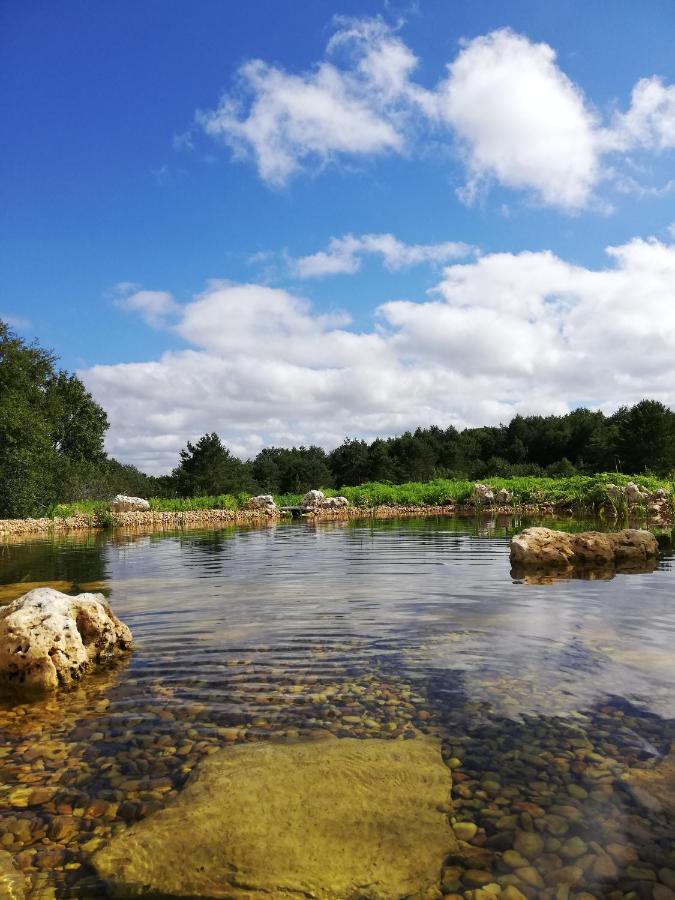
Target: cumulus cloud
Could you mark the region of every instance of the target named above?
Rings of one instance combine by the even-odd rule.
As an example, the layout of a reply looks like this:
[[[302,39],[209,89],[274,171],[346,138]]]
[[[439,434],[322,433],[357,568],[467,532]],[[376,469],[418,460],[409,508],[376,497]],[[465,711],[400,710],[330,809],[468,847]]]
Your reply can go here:
[[[601,142],[609,150],[630,150],[634,148],[643,148],[659,152],[675,148],[675,85],[665,86],[659,77],[643,78],[633,88],[630,105],[626,113],[616,113],[612,127],[601,133]]]
[[[180,307],[174,329],[186,342],[186,348],[147,362],[96,366],[79,373],[111,418],[108,451],[151,471],[170,470],[186,440],[216,429],[237,454],[248,456],[268,444],[285,445],[315,442],[330,448],[348,435],[372,438],[431,423],[462,426],[507,421],[517,412],[561,413],[582,403],[608,410],[651,396],[673,405],[675,377],[675,244],[638,239],[608,250],[608,266],[597,270],[576,265],[549,252],[490,253],[471,262],[451,264],[429,296],[420,302],[392,301],[376,309],[370,330],[353,331],[347,317],[318,314],[308,301],[286,291],[253,284],[211,283],[203,293]]]
[[[544,203],[571,208],[584,207],[598,178],[599,164],[594,131],[595,120],[580,91],[557,66],[553,49],[546,44],[536,44],[505,28],[469,42],[449,67],[447,80],[438,87],[438,113],[454,130],[462,145],[469,175],[465,196],[471,200],[481,180],[493,178],[507,187],[533,189]]]
[[[605,126],[582,91],[559,67],[554,48],[503,28],[464,42],[443,79],[431,90],[413,80],[419,60],[398,34],[379,19],[337,19],[337,30],[327,44],[326,57],[308,72],[293,73],[259,60],[248,61],[239,69],[237,82],[214,110],[197,113],[197,123],[206,133],[230,146],[237,158],[253,157],[262,180],[278,187],[303,168],[348,157],[369,158],[387,153],[404,154],[423,149],[430,140],[447,140],[465,166],[467,178],[459,196],[471,203],[481,188],[493,182],[528,193],[544,204],[573,211],[588,206],[600,181],[616,173],[617,160],[635,150],[663,151],[675,148],[675,88],[652,76],[636,83],[629,108]],[[613,167],[603,164],[607,154],[613,154]]]
[[[121,282],[114,287],[113,292],[115,306],[130,312],[138,313],[145,323],[155,328],[164,326],[180,311],[180,307],[169,292],[162,291],[142,290],[138,284],[126,282]]]
[[[261,60],[250,60],[238,72],[238,90],[224,95],[216,110],[198,113],[197,119],[207,134],[224,140],[238,156],[253,155],[262,179],[274,185],[280,185],[307,160],[326,161],[338,154],[376,154],[403,149],[405,141],[395,122],[397,111],[389,106],[397,101],[415,61],[410,51],[379,22],[366,22],[360,27],[348,24],[334,36],[328,47],[329,56],[338,48],[348,48],[354,52],[353,66],[345,70],[326,60],[309,72],[298,75],[288,73]]]
[[[424,263],[438,264],[467,256],[474,252],[474,248],[462,242],[443,242],[435,244],[407,244],[397,239],[392,233],[383,234],[366,234],[359,236],[348,234],[339,238],[331,238],[327,250],[290,260],[291,270],[298,277],[305,279],[337,274],[353,274],[360,269],[362,256],[367,255],[378,255],[390,271],[397,271]]]

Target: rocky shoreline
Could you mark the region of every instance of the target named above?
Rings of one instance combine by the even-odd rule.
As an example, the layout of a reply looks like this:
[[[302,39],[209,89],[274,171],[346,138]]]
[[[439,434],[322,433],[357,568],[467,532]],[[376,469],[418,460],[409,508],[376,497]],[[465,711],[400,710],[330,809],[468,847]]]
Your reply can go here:
[[[60,532],[110,529],[171,530],[229,525],[263,525],[288,520],[288,515],[278,510],[252,509],[231,510],[225,509],[184,511],[141,511],[111,512],[104,520],[96,515],[78,515],[62,518],[8,519],[0,520],[0,539],[16,536]],[[304,512],[301,518],[311,522],[375,518],[427,517],[438,516],[460,517],[489,516],[572,516],[576,513],[569,505],[541,504],[482,506],[469,502],[458,504],[428,505],[381,505],[367,508],[363,507],[321,508]],[[645,520],[658,524],[665,524],[667,520],[663,515],[647,515]]]

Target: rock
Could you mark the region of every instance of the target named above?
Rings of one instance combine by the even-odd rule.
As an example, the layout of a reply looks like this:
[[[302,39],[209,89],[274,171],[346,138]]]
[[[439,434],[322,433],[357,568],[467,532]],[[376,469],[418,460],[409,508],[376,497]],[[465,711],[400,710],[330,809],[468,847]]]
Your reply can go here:
[[[675,891],[665,885],[659,884],[655,884],[653,888],[653,892],[652,894],[653,900],[675,900]]]
[[[492,873],[486,870],[474,869],[467,869],[463,874],[462,879],[466,885],[470,887],[479,888],[492,882],[493,878]]]
[[[0,683],[21,689],[50,690],[75,682],[94,665],[102,663],[130,648],[132,643],[131,631],[113,613],[103,594],[84,593],[76,596],[69,596],[51,588],[37,588],[0,609]]]
[[[633,482],[629,482],[624,489],[628,506],[631,507],[642,505],[649,496],[648,492],[642,490]]]
[[[470,822],[455,822],[452,827],[456,837],[460,840],[467,842],[474,838],[477,832],[477,824]]]
[[[214,752],[200,763],[175,802],[113,837],[109,844],[94,853],[91,861],[114,895],[127,896],[141,884],[147,893],[174,896],[249,898],[254,896],[305,897],[335,900],[363,895],[363,885],[372,900],[436,892],[444,858],[460,849],[441,808],[447,805],[451,782],[450,772],[442,762],[439,743],[426,737],[402,741],[370,739],[330,738],[289,744],[268,743],[244,744]]]
[[[544,840],[538,833],[534,832],[518,831],[514,843],[514,849],[529,861],[536,859],[544,850]]]
[[[474,500],[475,501],[481,504],[493,504],[495,498],[493,489],[489,486],[476,483],[478,484],[474,484],[472,495]]]
[[[651,769],[634,769],[629,773],[627,781],[629,789],[638,803],[656,811],[664,809],[671,815],[675,815],[675,743],[671,746],[669,754],[663,758]]]
[[[574,859],[584,854],[587,850],[587,844],[578,836],[572,836],[563,843],[560,849],[560,854],[564,857],[570,859]]]
[[[323,492],[319,490],[311,490],[304,495],[301,505],[303,509],[317,511],[323,509],[330,510],[347,508],[350,505],[348,499],[342,496],[330,497],[327,498]]]
[[[304,496],[301,503],[301,506],[306,509],[315,509],[322,506],[326,498],[324,493],[319,490],[309,490]]]
[[[505,488],[503,488],[498,491],[496,496],[496,500],[499,505],[507,505],[512,503],[513,497],[512,493]]]
[[[503,853],[503,862],[512,869],[522,868],[528,865],[528,860],[516,850],[510,849]]]
[[[24,887],[25,883],[23,876],[14,866],[11,854],[4,850],[0,850],[0,896],[5,900],[23,900],[25,893]]]
[[[321,507],[327,509],[338,509],[345,508],[349,506],[349,502],[346,497],[340,496],[333,497],[327,498],[322,502]]]
[[[254,510],[258,510],[271,513],[276,511],[277,507],[272,495],[259,495],[250,498],[246,504],[246,508]]]
[[[647,530],[627,529],[613,533],[589,532],[574,534],[541,527],[527,528],[511,540],[510,558],[512,562],[521,565],[554,566],[594,565],[605,566],[620,563],[639,563],[658,556],[658,544],[654,535]]]
[[[123,495],[115,495],[115,497],[111,503],[111,512],[147,511],[151,508],[148,500],[142,498]]]

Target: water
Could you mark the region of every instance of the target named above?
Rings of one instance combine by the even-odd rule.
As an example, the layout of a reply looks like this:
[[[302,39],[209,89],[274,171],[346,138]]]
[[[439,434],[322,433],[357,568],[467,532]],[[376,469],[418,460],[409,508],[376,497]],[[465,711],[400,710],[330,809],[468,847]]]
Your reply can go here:
[[[631,773],[657,763],[675,739],[675,574],[673,554],[667,551],[654,571],[603,579],[530,583],[509,573],[508,535],[526,523],[441,519],[414,519],[371,523],[285,524],[263,529],[232,529],[172,534],[58,537],[4,545],[0,550],[0,603],[42,583],[67,591],[102,590],[134,634],[136,650],[130,657],[65,694],[28,705],[7,699],[0,704],[0,845],[10,852],[33,897],[97,897],[105,894],[86,858],[106,837],[168,803],[203,756],[226,743],[332,735],[407,737],[419,730],[437,735],[455,772],[455,818],[479,826],[466,860],[449,860],[443,890],[461,894],[470,888],[464,869],[487,871],[495,881],[511,873],[502,856],[522,831],[543,836],[532,884],[518,883],[527,896],[561,896],[569,874],[574,894],[650,896],[663,868],[675,869],[674,822],[668,810],[648,807],[629,786]]]

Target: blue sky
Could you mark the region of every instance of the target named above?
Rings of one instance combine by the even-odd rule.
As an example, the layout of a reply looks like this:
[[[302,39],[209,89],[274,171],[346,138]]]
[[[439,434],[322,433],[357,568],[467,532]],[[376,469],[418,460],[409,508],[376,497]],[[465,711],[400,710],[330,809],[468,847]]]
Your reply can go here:
[[[285,2],[29,2],[3,5],[0,39],[5,138],[0,149],[2,180],[0,313],[23,335],[55,349],[68,369],[76,369],[111,415],[110,451],[155,472],[169,468],[186,440],[214,428],[244,457],[266,443],[318,442],[330,447],[348,434],[389,434],[432,421],[442,425],[505,421],[516,411],[561,412],[581,402],[607,410],[649,394],[672,404],[675,360],[675,6],[670,2],[504,2],[335,3]]]

